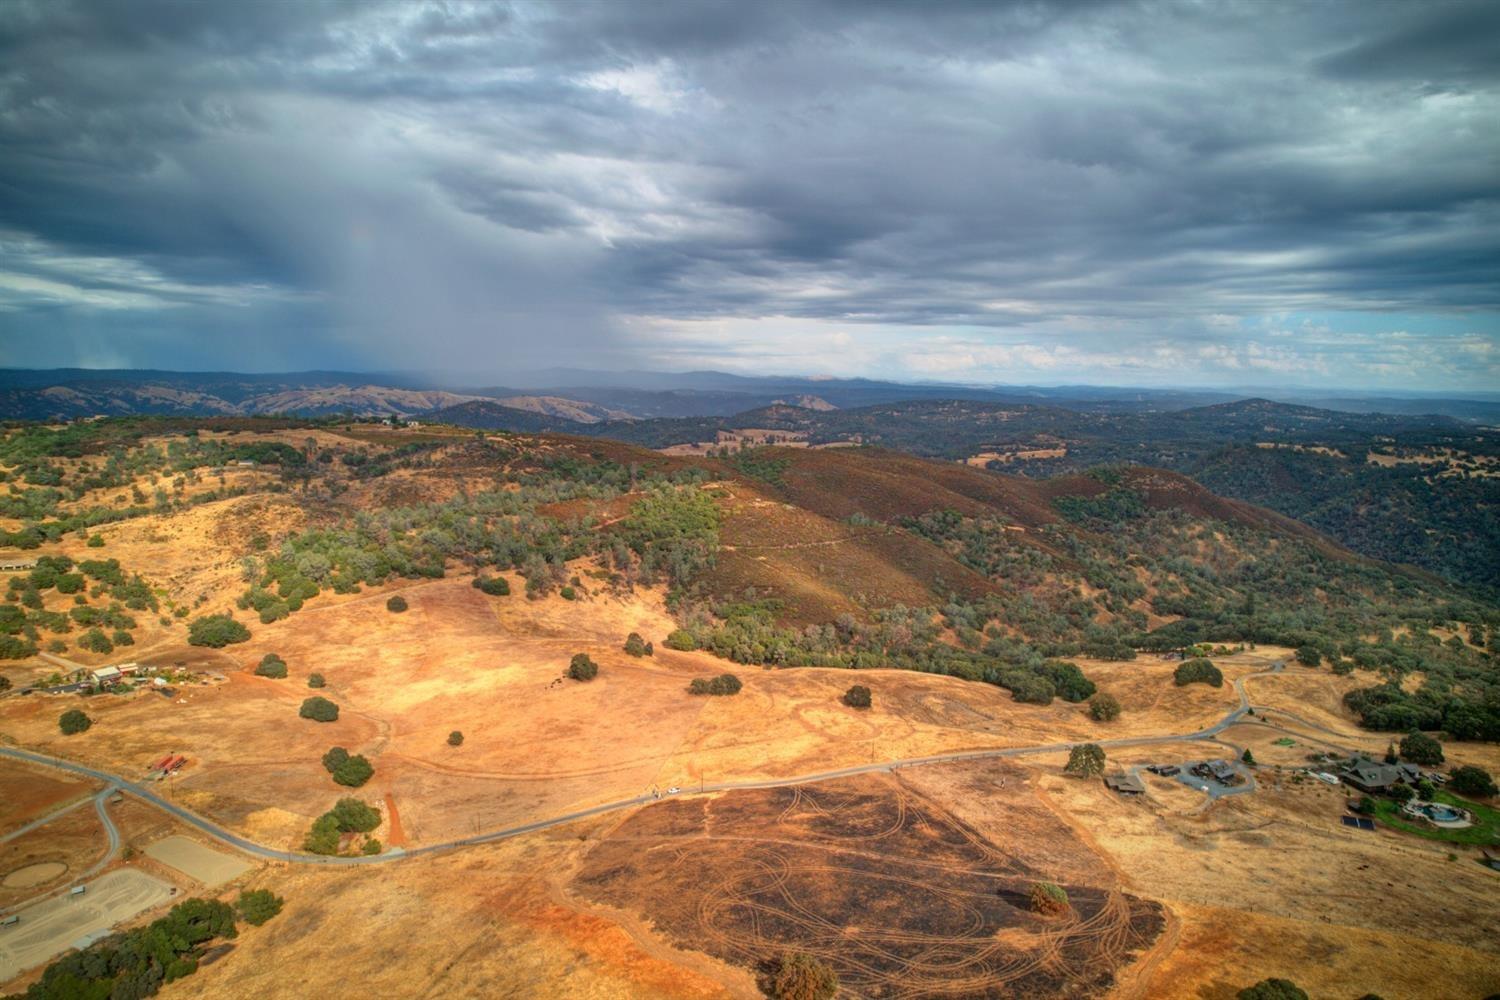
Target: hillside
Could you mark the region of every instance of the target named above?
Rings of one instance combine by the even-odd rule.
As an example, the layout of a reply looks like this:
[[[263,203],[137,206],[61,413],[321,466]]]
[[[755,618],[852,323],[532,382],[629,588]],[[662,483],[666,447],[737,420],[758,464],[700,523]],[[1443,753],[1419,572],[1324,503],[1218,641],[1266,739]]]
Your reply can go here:
[[[1070,474],[1107,464],[1129,463],[1181,471],[1226,496],[1250,501],[1314,526],[1355,551],[1376,558],[1410,564],[1465,584],[1500,588],[1500,434],[1447,417],[1352,413],[1252,399],[1169,412],[1084,412],[1053,407],[950,400],[905,402],[829,412],[786,406],[765,407],[732,417],[596,424],[587,431],[655,448],[678,447],[688,441],[735,447],[735,428],[759,428],[782,432],[811,447],[853,443],[878,446],[1034,477]]]

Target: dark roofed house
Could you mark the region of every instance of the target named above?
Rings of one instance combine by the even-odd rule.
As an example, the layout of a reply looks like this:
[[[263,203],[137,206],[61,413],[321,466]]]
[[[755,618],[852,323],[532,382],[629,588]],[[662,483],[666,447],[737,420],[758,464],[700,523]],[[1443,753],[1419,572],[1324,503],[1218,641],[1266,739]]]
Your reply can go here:
[[[1405,780],[1403,773],[1399,767],[1367,760],[1358,760],[1348,767],[1343,776],[1346,783],[1364,792],[1371,794],[1379,794],[1388,791],[1392,786]]]
[[[1393,765],[1399,773],[1399,780],[1405,783],[1414,785],[1417,781],[1422,780],[1425,776],[1421,769],[1416,765],[1404,762]]]
[[[1128,772],[1127,773],[1106,775],[1103,780],[1108,788],[1125,795],[1138,795],[1145,792],[1145,786],[1136,774]]]

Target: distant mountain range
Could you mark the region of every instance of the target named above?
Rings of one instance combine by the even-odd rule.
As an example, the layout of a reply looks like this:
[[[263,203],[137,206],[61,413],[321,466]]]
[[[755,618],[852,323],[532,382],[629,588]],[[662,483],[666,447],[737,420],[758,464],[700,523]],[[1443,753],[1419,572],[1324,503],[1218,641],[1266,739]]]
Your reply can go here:
[[[1093,386],[1003,387],[796,377],[750,377],[712,371],[669,373],[635,371],[614,373],[569,368],[517,373],[505,386],[473,386],[460,376],[322,371],[268,374],[72,369],[42,370],[0,369],[0,419],[52,420],[139,414],[216,415],[289,414],[417,417],[445,413],[472,401],[493,401],[501,406],[579,424],[668,418],[725,417],[783,403],[814,410],[850,409],[924,400],[956,400],[984,403],[1059,407],[1081,413],[1153,413],[1175,411],[1244,399],[1246,394],[1214,390],[1167,390]],[[1467,421],[1500,423],[1500,397],[1473,398],[1291,394],[1274,394],[1278,401],[1352,413],[1435,414]],[[490,419],[494,413],[483,409],[475,419]]]

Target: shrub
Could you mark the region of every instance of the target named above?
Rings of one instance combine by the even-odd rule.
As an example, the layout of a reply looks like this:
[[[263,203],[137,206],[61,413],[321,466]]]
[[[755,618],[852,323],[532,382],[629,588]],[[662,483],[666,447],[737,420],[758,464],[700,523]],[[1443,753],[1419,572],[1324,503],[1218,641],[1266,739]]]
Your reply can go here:
[[[631,632],[627,638],[623,648],[627,654],[636,657],[642,657],[649,655],[648,650],[648,645],[640,635],[635,632]]]
[[[733,674],[726,673],[711,679],[696,678],[691,681],[688,690],[691,695],[704,695],[725,696],[737,694],[742,689],[742,682]]]
[[[254,671],[255,675],[276,679],[282,679],[288,676],[288,666],[280,657],[273,653],[268,653],[261,661]]]
[[[74,735],[88,730],[92,724],[92,719],[81,710],[75,708],[63,712],[59,718],[59,728],[64,735]]]
[[[1418,764],[1432,766],[1444,763],[1444,755],[1441,744],[1434,738],[1418,731],[1413,731],[1400,740],[1400,754],[1403,759]]]
[[[395,613],[400,613],[408,610],[408,605],[405,599],[400,595],[394,595],[387,600],[386,605],[388,611]]]
[[[227,645],[248,641],[251,633],[245,626],[226,614],[216,614],[199,617],[189,624],[189,644],[214,648],[221,648]]]
[[[697,640],[692,633],[684,629],[676,629],[667,636],[663,643],[670,649],[682,651],[693,651],[699,648]]]
[[[572,679],[580,681],[588,681],[597,676],[598,670],[597,664],[585,653],[577,653],[571,659],[567,674]]]
[[[1414,786],[1414,790],[1416,798],[1424,802],[1432,802],[1435,794],[1435,787],[1432,782],[1426,779],[1419,779]]]
[[[1492,797],[1500,792],[1490,773],[1481,767],[1473,765],[1465,765],[1454,768],[1450,773],[1448,787],[1458,794],[1474,797]]]
[[[93,548],[104,547],[105,541],[102,535],[94,534],[88,539],[87,546]]]
[[[313,696],[304,700],[299,711],[300,717],[321,722],[331,722],[337,720],[340,711],[336,704],[320,696]]]
[[[1288,980],[1277,978],[1269,978],[1261,981],[1253,986],[1240,990],[1237,995],[1238,1000],[1309,1000],[1307,993]]]
[[[1089,701],[1089,715],[1096,721],[1112,721],[1118,718],[1121,712],[1121,705],[1115,697],[1107,693],[1102,692],[1093,696]]]
[[[836,974],[826,962],[804,953],[790,953],[780,957],[772,971],[767,992],[775,1000],[831,1000],[838,992],[838,979]]]
[[[323,767],[331,774],[349,760],[350,756],[347,750],[340,746],[334,746],[321,757]]]
[[[315,672],[309,675],[307,682],[308,688],[321,689],[326,686],[326,681],[324,677],[321,673]]]
[[[0,693],[8,690],[12,687],[12,683],[9,678],[2,675],[0,675]]]
[[[1033,883],[1028,895],[1031,909],[1036,913],[1047,915],[1066,913],[1069,908],[1069,898],[1065,890],[1053,882],[1043,882]]]
[[[570,585],[566,585],[559,589],[559,596],[566,600],[571,601],[576,600],[577,594],[575,588]]]
[[[1355,811],[1363,815],[1373,815],[1377,812],[1378,806],[1376,802],[1372,797],[1366,795],[1361,797],[1355,807]]]
[[[852,685],[844,694],[842,698],[843,703],[850,707],[864,709],[871,707],[872,702],[870,689],[863,685]]]
[[[447,740],[447,744],[453,747],[457,747],[462,745],[464,741],[464,737],[462,732],[456,730],[449,733]]]
[[[349,787],[359,787],[367,782],[374,772],[373,767],[363,755],[355,755],[349,757],[332,771],[333,780],[337,783]]]
[[[1106,760],[1105,753],[1098,744],[1086,743],[1076,745],[1071,749],[1069,759],[1065,767],[1065,772],[1076,777],[1089,777],[1098,776],[1103,773]]]
[[[1210,660],[1199,658],[1183,661],[1174,672],[1174,682],[1178,687],[1193,683],[1205,683],[1217,688],[1223,685],[1223,677],[1221,672]]]
[[[476,577],[471,585],[489,595],[496,596],[508,596],[510,592],[509,581],[502,577]]]
[[[1404,784],[1395,784],[1390,787],[1386,794],[1393,800],[1403,804],[1410,801],[1416,794],[1413,788]]]
[[[267,889],[243,890],[234,906],[242,919],[254,926],[261,926],[281,912],[285,900]]]
[[[375,838],[368,838],[364,843],[361,849],[361,853],[367,856],[372,856],[380,854],[384,848],[381,841]]]
[[[1309,645],[1305,645],[1298,647],[1295,651],[1295,657],[1299,663],[1311,667],[1317,667],[1321,661],[1321,652],[1316,647]]]

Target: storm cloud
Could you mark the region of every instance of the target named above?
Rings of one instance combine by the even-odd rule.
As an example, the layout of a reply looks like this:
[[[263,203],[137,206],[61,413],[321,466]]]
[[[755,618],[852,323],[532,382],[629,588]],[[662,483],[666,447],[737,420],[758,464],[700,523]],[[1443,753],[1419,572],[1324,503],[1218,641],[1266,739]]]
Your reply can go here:
[[[1500,390],[1500,13],[1494,3],[1020,3],[723,3],[417,4],[74,3],[10,0],[0,21],[0,364],[259,369],[393,367],[459,370],[484,378],[542,365],[693,367],[1008,381],[1307,383]]]

